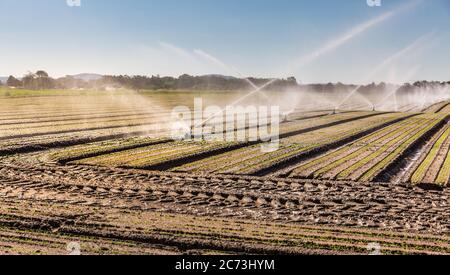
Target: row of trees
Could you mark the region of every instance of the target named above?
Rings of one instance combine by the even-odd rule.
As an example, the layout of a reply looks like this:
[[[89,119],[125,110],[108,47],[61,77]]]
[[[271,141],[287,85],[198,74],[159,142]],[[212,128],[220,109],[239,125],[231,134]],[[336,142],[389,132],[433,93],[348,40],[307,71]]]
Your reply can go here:
[[[4,84],[11,87],[30,89],[36,90],[43,89],[96,89],[119,88],[126,88],[136,90],[220,90],[224,91],[229,90],[242,90],[254,88],[248,83],[248,79],[257,86],[262,86],[271,79],[255,78],[244,79],[219,75],[196,76],[192,76],[185,74],[177,78],[173,77],[148,76],[130,76],[126,75],[112,76],[106,76],[88,81],[70,76],[55,79],[49,76],[47,72],[41,70],[34,73],[30,73],[26,75],[20,80],[11,75]],[[278,79],[264,89],[279,90],[300,88],[320,93],[324,93],[343,92],[357,88],[357,86],[338,83],[299,85],[294,77],[284,79]],[[450,85],[450,82],[436,82],[420,81],[412,84],[406,83],[399,90],[399,92],[406,92],[414,90],[416,88],[437,88],[446,85]],[[394,85],[381,82],[378,84],[372,83],[358,88],[359,92],[365,94],[376,93]]]
[[[154,76],[150,77],[142,76],[129,76],[125,75],[117,76],[105,76],[97,83],[103,85],[117,85],[128,88],[138,90],[150,89],[153,90],[163,89],[170,90],[243,90],[252,88],[247,80],[239,78],[229,77],[218,75],[196,76],[192,76],[185,74],[177,78],[171,77],[164,77]],[[299,86],[295,78],[291,77],[286,79],[278,79],[265,88],[268,89],[272,89],[277,90],[296,87]],[[270,81],[270,79],[249,78],[249,80],[258,86],[262,86],[266,83]]]
[[[192,76],[185,74],[177,78],[154,76],[149,77],[145,76],[130,76],[126,75],[114,76],[104,76],[99,79],[87,81],[69,76],[56,79],[52,78],[44,71],[38,71],[35,73],[30,73],[26,75],[21,79],[11,76],[7,80],[6,85],[12,87],[37,90],[42,89],[105,89],[110,87],[115,88],[125,88],[137,90],[242,90],[251,88],[247,80],[243,79],[218,75],[198,76]],[[273,82],[267,89],[284,89],[298,86],[296,79],[292,77],[287,79],[280,79]],[[271,79],[264,79],[250,78],[250,80],[257,85],[262,86]]]
[[[428,88],[433,89],[445,88],[449,86],[450,82],[426,81],[420,81],[413,83],[405,83],[399,87],[398,85],[381,82],[382,83],[372,83],[365,85],[358,86],[351,84],[350,85],[341,83],[315,84],[301,85],[300,87],[304,90],[320,93],[325,93],[346,92],[352,90],[357,89],[359,93],[364,94],[376,94],[387,89],[398,89],[398,93],[406,93],[414,91],[418,88]]]
[[[30,73],[26,75],[21,79],[20,80],[16,78],[13,76],[9,76],[9,77],[6,82],[6,85],[10,87],[22,88],[31,89],[50,89],[54,87],[54,79],[50,78],[47,72],[41,70],[34,73]]]

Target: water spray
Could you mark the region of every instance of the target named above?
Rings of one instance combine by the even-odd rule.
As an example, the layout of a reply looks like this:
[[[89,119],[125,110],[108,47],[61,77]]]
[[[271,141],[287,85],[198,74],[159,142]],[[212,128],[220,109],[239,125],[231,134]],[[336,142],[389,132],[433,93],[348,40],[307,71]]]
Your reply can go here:
[[[283,123],[287,123],[288,121],[288,114],[287,113],[283,113],[282,115],[281,113],[281,122]]]
[[[202,50],[198,49],[194,50],[194,53],[215,64],[230,72],[236,73],[237,74],[242,78],[251,86],[260,93],[268,100],[268,96],[252,81],[247,77],[244,76],[238,69],[233,66],[230,66],[224,63],[223,61],[216,57]]]
[[[299,68],[311,63],[320,57],[338,48],[355,37],[367,31],[373,27],[383,22],[392,17],[404,9],[413,5],[406,5],[396,10],[385,13],[380,16],[365,22],[362,24],[355,27],[343,35],[327,43],[322,47],[299,59],[295,62],[287,75],[291,74],[295,69]],[[233,107],[245,99],[253,95],[262,91],[267,87],[274,83],[278,79],[274,78],[263,85],[259,87],[257,86],[248,79],[247,80],[255,89],[246,95],[240,98],[231,104]],[[225,64],[216,58],[200,50],[195,50],[195,53],[225,68],[230,69],[230,67]],[[225,110],[221,110],[219,113],[215,114],[201,123],[202,125],[218,115],[222,114]],[[349,98],[347,98],[337,106],[332,114],[337,114],[337,109]],[[417,0],[414,5],[416,5],[424,0]],[[348,96],[351,97],[352,93]],[[235,71],[235,69],[231,68]]]
[[[435,32],[430,32],[420,37],[409,45],[387,58],[382,62],[375,67],[365,78],[366,81],[372,78],[375,74],[379,72],[393,62],[404,56],[410,52],[419,48],[427,42],[433,37]],[[360,94],[359,89],[364,85],[360,85],[352,90],[337,106],[339,108],[352,97],[356,94]],[[367,98],[363,96],[363,98],[368,104],[373,105]]]
[[[398,92],[400,88],[399,87],[395,87],[392,91],[389,91],[385,97],[380,100],[378,104],[373,104],[373,111],[375,111],[375,106],[384,106],[387,101],[391,98],[393,97],[394,99],[394,105],[396,113],[398,111],[397,92]],[[415,74],[418,71],[419,67],[420,66],[416,66],[409,70],[406,74],[401,80],[400,82],[405,82],[410,80]]]

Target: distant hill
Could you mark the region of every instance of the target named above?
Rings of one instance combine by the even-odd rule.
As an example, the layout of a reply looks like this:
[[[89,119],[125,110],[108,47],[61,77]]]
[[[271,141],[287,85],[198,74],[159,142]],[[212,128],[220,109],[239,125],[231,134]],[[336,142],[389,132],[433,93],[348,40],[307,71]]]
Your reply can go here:
[[[102,78],[103,76],[103,75],[91,73],[80,73],[82,74],[70,75],[76,79],[78,79],[86,81],[98,80]]]
[[[5,84],[8,78],[9,77],[0,77],[0,82],[1,80],[2,84]]]

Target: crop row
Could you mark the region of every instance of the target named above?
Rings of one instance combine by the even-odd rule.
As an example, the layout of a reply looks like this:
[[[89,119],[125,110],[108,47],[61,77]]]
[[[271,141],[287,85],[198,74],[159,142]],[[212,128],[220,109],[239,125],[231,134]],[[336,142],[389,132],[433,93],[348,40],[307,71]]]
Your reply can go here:
[[[61,100],[53,105],[37,105],[33,104],[20,106],[4,106],[11,108],[8,112],[6,107],[0,115],[0,120],[9,119],[19,118],[26,117],[24,118],[47,116],[54,116],[73,115],[80,114],[78,115],[97,113],[114,113],[116,112],[135,111],[139,112],[144,111],[151,111],[166,110],[160,107],[150,107],[152,108],[129,106],[106,105],[84,106],[77,106],[75,102],[75,104],[68,104]]]
[[[81,164],[104,166],[122,167],[144,169],[170,161],[174,161],[189,156],[194,156],[200,154],[204,154],[210,151],[221,150],[225,150],[231,146],[236,145],[232,143],[216,142],[184,141],[186,142],[173,142],[160,144],[122,151],[115,153],[103,155],[91,158],[83,159],[76,162],[76,163]]]
[[[305,145],[312,144],[325,144],[331,140],[335,140],[337,136],[340,139],[344,139],[371,127],[375,127],[384,123],[394,120],[404,118],[410,115],[407,114],[396,113],[388,113],[384,114],[380,114],[376,116],[370,117],[364,119],[352,121],[353,122],[347,123],[339,124],[329,128],[320,129],[299,135],[292,136],[282,140],[286,143],[305,144]]]
[[[343,117],[339,116],[333,117],[332,118],[328,117],[323,119],[310,119],[306,118],[305,120],[289,122],[290,123],[283,124],[283,126],[286,125],[288,129],[295,130],[307,128],[316,125],[321,125],[325,123],[334,122],[334,121],[349,117],[347,115]],[[82,155],[85,153],[85,149],[81,148],[77,149],[69,149],[69,155],[74,155],[75,157],[78,153]],[[92,146],[95,148],[103,148],[102,150],[108,151],[109,143],[105,143],[107,144],[93,144]],[[244,134],[248,136],[249,132],[249,129],[244,129],[240,128],[235,133],[235,135],[242,134]],[[359,114],[352,114],[353,116],[358,117],[361,115]],[[286,129],[283,134],[289,134]],[[317,124],[312,124],[313,121],[317,122],[315,123]],[[292,126],[294,125],[298,126],[295,128]],[[76,152],[78,149],[80,152]],[[87,145],[90,146],[92,145]]]
[[[4,140],[0,140],[0,152],[3,154],[9,154],[19,152],[26,152],[65,146],[81,144],[99,141],[103,141],[112,139],[137,136],[152,137],[158,137],[166,135],[168,133],[161,132],[149,126],[137,126],[133,127],[127,127],[103,129],[80,131],[76,131],[64,133],[39,135],[31,137],[24,137]]]
[[[445,114],[450,114],[450,100],[449,102],[448,100],[447,105],[444,106],[437,112]]]
[[[413,120],[405,120],[405,121],[398,123],[371,134],[359,140],[352,144],[348,145],[343,148],[318,157],[309,161],[304,162],[295,167],[291,173],[292,177],[308,178],[313,177],[317,177],[323,173],[328,171],[331,169],[336,168],[340,165],[345,163],[351,160],[361,152],[357,149],[363,149],[366,147],[371,145],[382,137],[393,136],[398,129],[407,125],[413,125]],[[348,157],[342,159],[341,155],[344,149],[347,149]]]
[[[161,113],[124,113],[123,115],[85,116],[73,116],[62,118],[56,118],[46,117],[47,120],[42,120],[10,121],[4,121],[0,123],[0,128],[1,132],[0,139],[18,138],[28,136],[46,135],[55,133],[84,131],[105,128],[119,128],[124,126],[155,125],[168,125],[170,113],[166,112]],[[325,113],[295,113],[288,119],[297,120],[311,120],[315,118],[325,116]],[[337,116],[330,119],[323,120],[324,122],[332,120],[341,119]],[[246,124],[253,124],[257,121],[249,121],[246,118]],[[288,122],[286,126],[287,131],[291,126]],[[297,123],[293,123],[296,128]]]
[[[312,128],[317,128],[340,124],[348,120],[356,120],[368,117],[374,116],[381,115],[381,113],[369,112],[345,112],[343,113],[335,114],[331,114],[326,116],[322,116],[317,118],[312,118],[296,121],[292,121],[281,125],[280,130],[280,135],[288,134],[293,132],[311,129]]]
[[[450,110],[444,110],[446,107],[450,105],[450,101],[444,101],[432,105],[423,110],[424,112],[429,113],[434,113],[445,112],[450,113]]]
[[[155,167],[167,163],[168,167],[181,165],[190,160],[195,160],[195,158],[208,157],[214,154],[218,154],[226,151],[243,147],[247,143],[235,143],[233,139],[231,143],[225,142],[196,142],[172,143],[147,147],[139,146],[134,150],[121,150],[123,147],[107,144],[100,145],[96,144],[90,145],[86,148],[82,146],[73,149],[69,149],[68,153],[63,153],[62,160],[64,163],[64,158],[78,160],[84,157],[87,151],[91,154],[92,147],[95,158],[80,160],[80,163],[86,163],[96,165],[100,165],[123,166],[137,168],[144,168]],[[366,117],[367,113],[348,113],[320,118],[299,120],[286,123],[282,125],[282,128],[286,125],[289,130],[298,131],[304,129],[310,129],[310,127],[324,125],[338,121],[345,121],[350,118],[357,119]],[[283,145],[284,150],[279,150],[278,154],[291,156],[293,154],[298,154],[299,150],[304,150],[309,149],[294,145],[289,146]],[[234,134],[242,133],[248,135],[250,129],[241,129]],[[383,115],[374,113],[369,116],[382,120]],[[285,130],[283,135],[289,135],[289,131]],[[272,154],[270,157],[275,161],[277,160]],[[136,158],[129,158],[130,153]],[[116,152],[113,154],[107,154],[110,152]],[[179,161],[184,158],[184,162]]]
[[[407,173],[406,181],[416,184],[429,184],[448,185],[450,180],[450,123],[448,123],[445,127],[434,136],[429,143],[429,145],[425,147],[426,149],[418,159],[412,164],[413,173]]]
[[[0,141],[0,152],[12,152],[25,152],[41,148],[50,148],[54,146],[60,146],[78,144],[99,140],[106,140],[110,137],[119,137],[122,135],[137,136],[142,135],[145,143],[145,137],[158,135],[160,137],[169,137],[168,129],[162,129],[158,126],[167,126],[167,123],[159,123],[155,120],[151,120],[148,124],[133,126],[110,123],[110,126],[102,124],[98,129],[92,129],[92,125],[88,124],[78,125],[83,126],[78,129],[72,125],[68,125],[63,127],[48,127],[44,130],[31,128],[26,131],[16,130],[11,130],[12,136],[4,136]],[[249,130],[245,129],[239,128],[237,133],[243,133],[248,136]],[[306,113],[301,117],[307,120],[309,117],[317,115]],[[81,149],[80,155],[85,152]],[[297,114],[298,119],[301,114]]]
[[[36,133],[38,134],[50,130],[66,130],[88,128],[96,127],[121,125],[125,123],[131,124],[136,123],[146,123],[150,122],[155,123],[167,123],[168,119],[163,116],[155,115],[149,115],[145,114],[143,115],[122,116],[116,117],[95,118],[89,119],[83,119],[71,121],[63,120],[65,121],[54,121],[26,124],[4,125],[0,125],[0,131],[4,134],[1,136],[15,135],[21,133],[25,134],[26,133],[31,134]]]
[[[75,146],[66,148],[58,151],[49,155],[50,159],[56,160],[60,163],[65,163],[82,159],[89,158],[101,155],[109,154],[117,152],[129,150],[141,147],[145,147],[158,144],[169,142],[169,139],[157,138],[145,138],[136,137],[132,138],[116,139],[92,143]]]
[[[27,117],[20,115],[12,118],[0,119],[0,126],[12,125],[16,125],[27,124],[31,125],[52,122],[63,122],[80,121],[84,121],[94,119],[103,119],[124,117],[124,118],[128,117],[148,115],[158,116],[167,115],[171,115],[165,112],[145,111],[138,111],[135,110],[131,111],[126,111],[104,112],[77,113],[70,114],[50,115],[35,116]]]
[[[385,114],[383,115],[370,117],[338,125],[296,135],[286,138],[280,140],[280,148],[272,152],[267,152],[261,149],[261,145],[256,145],[229,152],[185,165],[172,169],[172,171],[181,172],[199,172],[229,174],[256,174],[276,166],[280,163],[289,161],[309,154],[319,148],[326,148],[331,145],[347,139],[371,129],[396,120],[400,119],[405,115],[397,114]]]
[[[413,144],[423,137],[428,132],[442,122],[445,116],[427,115],[420,115],[406,120],[400,123],[392,125],[356,141],[339,149],[306,162],[300,164],[292,170],[289,177],[302,178],[309,178],[343,180],[371,181],[381,173],[388,165],[397,160],[399,156]]]
[[[148,120],[130,121],[125,120],[119,121],[107,122],[103,123],[67,125],[68,126],[53,127],[49,126],[41,128],[17,129],[8,130],[0,132],[0,140],[14,139],[16,138],[29,137],[68,133],[108,129],[115,130],[119,130],[126,128],[136,128],[141,127],[142,129],[147,128],[151,129],[154,131],[158,131],[162,132],[167,129],[161,128],[166,125],[161,123],[156,122],[152,119],[146,119]]]

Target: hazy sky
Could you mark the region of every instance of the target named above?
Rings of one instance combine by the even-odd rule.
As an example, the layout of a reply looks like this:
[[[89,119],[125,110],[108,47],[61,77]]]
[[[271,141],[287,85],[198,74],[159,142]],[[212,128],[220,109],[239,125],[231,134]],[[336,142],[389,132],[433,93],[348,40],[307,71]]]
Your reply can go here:
[[[69,7],[65,0],[0,0],[1,17],[0,62],[0,76],[14,75],[21,76],[27,72],[43,69],[55,76],[85,72],[108,74],[178,75],[184,73],[195,74],[216,74],[274,77],[296,76],[300,82],[350,82],[357,83],[375,81],[407,82],[419,79],[438,80],[450,80],[450,0],[381,0],[381,7],[370,7],[365,0],[120,0],[81,0],[80,7]]]

